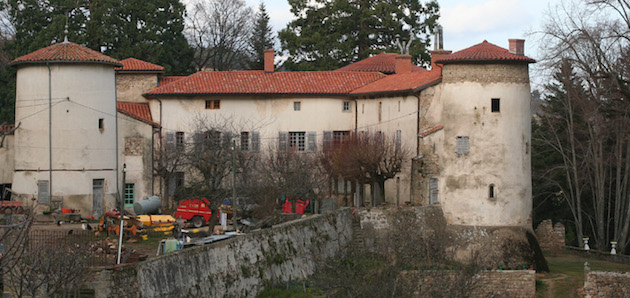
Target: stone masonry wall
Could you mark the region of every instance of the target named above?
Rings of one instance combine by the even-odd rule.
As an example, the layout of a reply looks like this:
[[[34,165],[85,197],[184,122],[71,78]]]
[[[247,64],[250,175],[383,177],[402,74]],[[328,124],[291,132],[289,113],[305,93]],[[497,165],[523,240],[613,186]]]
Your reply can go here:
[[[436,270],[422,270],[418,271],[406,271],[401,274],[401,285],[409,295],[411,297],[444,297],[455,296],[478,297],[535,297],[535,271],[531,270],[482,271],[475,274],[458,271]]]
[[[317,263],[335,256],[343,248],[351,243],[353,234],[351,211],[346,208],[324,215],[314,216],[289,222],[267,229],[215,243],[177,251],[140,263],[101,272],[93,283],[97,297],[221,297],[225,296],[244,297],[254,297],[266,284],[274,282],[303,279],[314,273]]]
[[[536,230],[536,235],[538,239],[541,249],[548,251],[557,251],[561,249],[565,246],[565,228],[563,224],[559,223],[553,225],[552,220],[548,219],[542,221],[538,226]]]
[[[585,297],[630,297],[630,273],[606,272],[585,270],[584,293]]]

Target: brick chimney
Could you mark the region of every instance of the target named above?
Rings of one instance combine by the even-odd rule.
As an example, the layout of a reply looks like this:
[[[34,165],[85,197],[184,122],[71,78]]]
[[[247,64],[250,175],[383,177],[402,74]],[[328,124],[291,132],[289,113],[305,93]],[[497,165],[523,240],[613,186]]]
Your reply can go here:
[[[404,55],[400,54],[402,55],[397,55],[395,59],[396,63],[395,64],[395,73],[398,74],[410,73],[411,72],[412,64],[411,65],[412,56],[410,55]]]
[[[524,56],[524,44],[525,40],[521,39],[509,39],[509,52],[516,55]]]
[[[275,50],[273,49],[268,49],[264,51],[264,72],[266,72],[270,73],[274,72],[274,66]]]
[[[434,62],[452,53],[452,51],[444,50],[432,50],[434,51],[430,51],[431,57],[431,70],[433,70],[437,68],[438,66],[439,65]]]

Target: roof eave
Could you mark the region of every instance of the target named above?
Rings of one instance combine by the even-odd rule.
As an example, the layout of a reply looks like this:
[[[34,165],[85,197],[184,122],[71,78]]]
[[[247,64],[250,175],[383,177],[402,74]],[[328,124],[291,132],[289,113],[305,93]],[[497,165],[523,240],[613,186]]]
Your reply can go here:
[[[140,117],[138,117],[126,111],[119,109],[118,108],[118,112],[130,117],[136,120],[152,126],[155,127],[161,127],[161,125],[155,122],[144,119]]]
[[[397,90],[380,91],[372,92],[367,92],[352,94],[349,95],[353,97],[370,96],[376,96],[383,95],[381,96],[394,95],[414,93],[421,91],[429,87],[439,84],[442,80],[442,78],[438,78],[438,79],[414,88],[412,88]]]
[[[23,64],[59,64],[63,63],[64,64],[68,63],[75,64],[100,64],[111,65],[117,67],[122,67],[123,65],[122,64],[118,62],[100,61],[87,61],[65,60],[43,60],[31,61],[25,60],[27,61],[13,61],[8,63],[9,66],[17,66]]]
[[[523,64],[536,63],[536,60],[529,58],[531,59],[525,60],[502,59],[489,59],[481,60],[483,59],[475,60],[468,60],[464,59],[460,60],[438,60],[434,63],[441,64],[486,64],[490,63],[495,64],[503,64],[507,63],[512,64]]]
[[[116,70],[117,73],[122,74],[157,74],[164,73],[164,70]]]

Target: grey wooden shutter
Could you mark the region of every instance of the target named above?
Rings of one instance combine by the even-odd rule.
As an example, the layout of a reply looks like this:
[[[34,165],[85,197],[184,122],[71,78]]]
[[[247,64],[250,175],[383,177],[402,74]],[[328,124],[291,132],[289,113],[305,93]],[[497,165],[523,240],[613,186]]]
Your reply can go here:
[[[38,181],[38,196],[39,204],[46,204],[46,205],[50,204],[49,185],[49,181],[45,180],[40,180],[42,181]]]
[[[332,131],[324,131],[323,134],[323,145],[324,149],[329,149],[332,144],[332,138],[333,134]]]
[[[286,132],[279,132],[279,137],[278,150],[281,151],[287,151],[288,145],[288,133]]]
[[[254,152],[259,152],[260,144],[260,139],[259,132],[254,131],[254,132],[251,133],[251,151]]]
[[[401,148],[402,139],[401,134],[401,130],[397,130],[396,133],[396,150],[400,150]]]
[[[465,155],[469,153],[469,138],[465,136],[458,136],[456,140],[456,153],[460,155]]]
[[[438,179],[436,178],[430,178],[429,183],[429,193],[430,199],[429,203],[432,204],[436,204],[438,201]]]
[[[316,132],[312,131],[309,131],[307,134],[307,138],[308,146],[307,151],[310,152],[316,152]]]
[[[168,131],[166,135],[166,147],[167,151],[172,152],[175,150],[176,146],[176,133],[172,131]]]

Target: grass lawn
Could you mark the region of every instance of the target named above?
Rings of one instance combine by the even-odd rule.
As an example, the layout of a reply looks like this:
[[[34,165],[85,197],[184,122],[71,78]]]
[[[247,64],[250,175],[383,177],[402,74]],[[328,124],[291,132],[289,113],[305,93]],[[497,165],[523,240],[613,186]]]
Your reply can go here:
[[[630,272],[630,265],[614,263],[585,257],[578,254],[566,251],[553,254],[545,253],[551,272],[537,276],[537,297],[577,297],[578,291],[583,285],[584,279],[584,263],[589,262],[592,271],[607,271]]]

